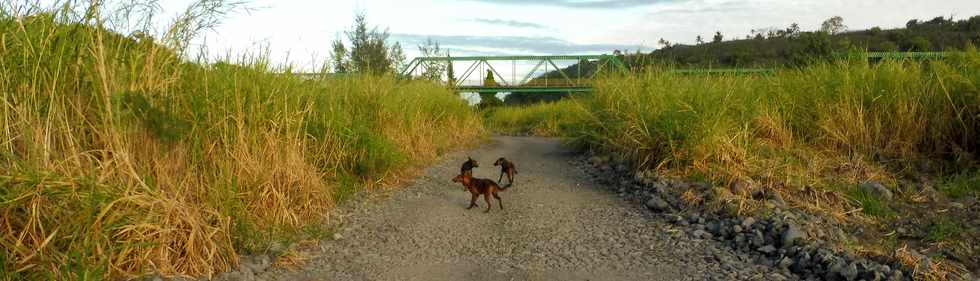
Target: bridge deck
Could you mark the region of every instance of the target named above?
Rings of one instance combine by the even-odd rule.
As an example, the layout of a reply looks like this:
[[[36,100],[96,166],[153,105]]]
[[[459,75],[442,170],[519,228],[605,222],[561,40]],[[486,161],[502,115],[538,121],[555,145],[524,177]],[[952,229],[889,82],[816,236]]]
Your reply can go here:
[[[512,93],[527,92],[545,93],[566,92],[592,92],[592,86],[564,86],[560,87],[550,86],[459,86],[453,88],[457,92],[472,92],[485,93],[508,92]]]

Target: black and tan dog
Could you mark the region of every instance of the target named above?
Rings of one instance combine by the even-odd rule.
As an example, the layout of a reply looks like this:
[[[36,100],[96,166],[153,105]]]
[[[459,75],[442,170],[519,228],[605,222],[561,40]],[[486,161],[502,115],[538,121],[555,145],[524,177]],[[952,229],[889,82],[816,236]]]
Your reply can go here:
[[[480,195],[483,195],[488,205],[486,210],[483,212],[489,212],[492,206],[490,195],[497,200],[501,210],[503,210],[502,201],[497,192],[506,190],[506,186],[502,188],[493,181],[489,179],[474,178],[471,174],[463,173],[453,178],[452,181],[461,183],[472,195],[470,204],[467,209],[477,206],[476,201]]]
[[[478,162],[470,157],[468,157],[467,161],[464,162],[461,167],[460,174],[464,174],[469,173],[472,177],[472,169],[478,167],[480,167],[479,166]]]
[[[516,167],[514,163],[502,157],[494,162],[494,166],[501,166],[501,172],[500,176],[497,181],[498,185],[501,182],[503,175],[507,174],[508,180],[508,184],[504,187],[510,187],[513,183],[513,179],[514,175],[518,173]]]
[[[475,160],[468,156],[466,161],[461,165],[460,174],[467,174],[471,176],[473,172],[473,168],[479,167],[479,163]],[[464,186],[463,190],[466,191],[466,187]]]

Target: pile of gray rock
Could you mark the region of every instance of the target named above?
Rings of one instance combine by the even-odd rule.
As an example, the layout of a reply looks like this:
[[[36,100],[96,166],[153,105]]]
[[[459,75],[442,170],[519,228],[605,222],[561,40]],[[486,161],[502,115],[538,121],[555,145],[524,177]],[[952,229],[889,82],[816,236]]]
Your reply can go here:
[[[747,258],[754,259],[757,263],[782,269],[804,280],[912,280],[908,269],[896,264],[855,256],[849,253],[834,251],[819,237],[809,236],[802,226],[814,217],[787,207],[778,195],[768,195],[761,197],[779,207],[766,217],[740,216],[700,205],[691,205],[682,200],[681,193],[689,189],[696,190],[704,197],[710,199],[712,186],[703,182],[689,182],[665,178],[652,171],[634,171],[627,162],[617,156],[600,156],[578,158],[574,163],[585,171],[596,181],[608,187],[624,199],[643,205],[670,223],[682,228],[691,236],[702,239],[715,240],[736,250]],[[864,187],[870,192],[881,192],[871,182]]]

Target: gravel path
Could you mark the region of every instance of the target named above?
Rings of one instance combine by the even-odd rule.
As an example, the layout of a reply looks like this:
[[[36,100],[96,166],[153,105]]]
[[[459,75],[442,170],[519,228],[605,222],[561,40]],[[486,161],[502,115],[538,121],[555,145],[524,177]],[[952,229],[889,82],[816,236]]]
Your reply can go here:
[[[716,241],[693,238],[681,229],[639,205],[629,203],[592,181],[580,167],[570,164],[576,155],[565,149],[554,139],[527,137],[494,137],[491,143],[477,150],[449,155],[406,186],[382,195],[368,196],[348,202],[335,212],[345,218],[336,238],[324,241],[310,254],[313,258],[297,269],[272,269],[247,279],[254,280],[765,280],[796,279],[794,275],[760,264],[752,256],[738,253]],[[481,166],[473,171],[475,176],[496,180],[499,172],[492,164],[497,157],[506,157],[516,162],[519,173],[512,188],[500,193],[506,210],[500,211],[496,204],[490,213],[482,213],[485,203],[482,198],[477,201],[481,208],[466,210],[470,196],[461,186],[450,181],[467,155],[479,161]]]

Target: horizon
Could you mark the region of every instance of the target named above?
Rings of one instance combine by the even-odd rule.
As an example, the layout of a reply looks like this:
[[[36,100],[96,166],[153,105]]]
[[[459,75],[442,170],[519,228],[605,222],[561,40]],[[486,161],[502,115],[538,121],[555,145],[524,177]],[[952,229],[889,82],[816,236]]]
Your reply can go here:
[[[743,38],[754,30],[782,29],[796,22],[804,32],[816,30],[825,19],[840,15],[849,31],[865,30],[874,27],[885,29],[903,28],[913,18],[921,21],[941,17],[958,20],[980,15],[980,1],[955,0],[938,3],[919,0],[884,1],[880,0],[858,2],[801,0],[787,1],[764,0],[550,0],[531,2],[512,0],[480,0],[411,2],[363,0],[333,2],[256,0],[244,2],[246,8],[237,10],[219,19],[219,25],[202,33],[191,41],[188,57],[193,58],[203,54],[207,61],[223,60],[232,63],[246,55],[267,55],[274,66],[291,66],[304,72],[315,72],[329,59],[331,42],[344,36],[357,13],[365,13],[369,25],[389,32],[389,44],[399,42],[405,53],[407,62],[420,55],[418,46],[428,39],[436,41],[453,56],[611,54],[615,50],[646,53],[659,49],[658,40],[663,39],[675,45],[693,45],[698,35],[708,42],[717,30],[729,41]],[[194,0],[150,1],[154,5],[150,34],[161,34]],[[55,5],[58,1],[39,1],[37,5]],[[119,31],[133,32],[131,27]]]
[[[321,3],[313,1],[250,1],[251,10],[230,15],[218,27],[195,40],[196,46],[207,46],[208,57],[235,57],[259,48],[266,48],[274,64],[290,64],[304,70],[315,69],[329,58],[331,41],[342,36],[352,23],[355,13],[364,12],[369,24],[390,32],[389,43],[400,42],[409,60],[420,55],[417,46],[430,37],[455,56],[609,54],[614,50],[651,52],[656,49],[660,37],[676,44],[693,44],[698,34],[707,40],[718,30],[727,40],[743,38],[753,29],[784,28],[795,22],[805,31],[817,29],[822,21],[834,16],[841,16],[850,30],[862,30],[877,27],[885,29],[901,28],[911,19],[927,20],[937,17],[967,18],[980,14],[980,2],[961,0],[941,2],[906,0],[902,1],[822,2],[808,0],[791,2],[767,0],[736,1],[720,0],[598,0],[592,1],[558,0],[527,2],[512,0],[485,0],[443,1],[426,2],[348,1]],[[187,0],[161,2],[162,15],[174,15],[193,1]],[[473,16],[464,11],[484,11]],[[447,16],[425,17],[434,14]]]

